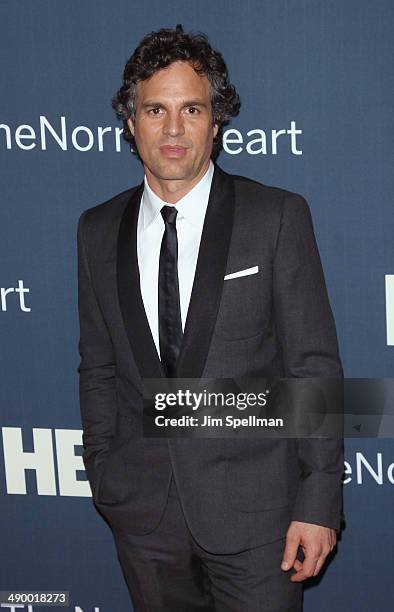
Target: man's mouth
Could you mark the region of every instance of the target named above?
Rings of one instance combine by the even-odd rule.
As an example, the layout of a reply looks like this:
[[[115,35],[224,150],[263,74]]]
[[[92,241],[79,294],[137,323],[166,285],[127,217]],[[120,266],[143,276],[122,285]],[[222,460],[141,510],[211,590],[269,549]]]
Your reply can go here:
[[[186,153],[187,149],[184,147],[177,145],[164,145],[159,147],[161,154],[166,157],[176,158],[183,157]]]

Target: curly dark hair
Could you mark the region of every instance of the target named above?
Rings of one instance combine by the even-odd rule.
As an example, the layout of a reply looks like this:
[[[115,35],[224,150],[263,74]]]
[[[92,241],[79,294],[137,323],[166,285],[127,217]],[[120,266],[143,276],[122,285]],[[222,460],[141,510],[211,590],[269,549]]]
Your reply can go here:
[[[138,154],[134,138],[127,124],[129,117],[134,121],[136,110],[135,106],[136,86],[138,82],[149,78],[157,71],[164,68],[177,61],[189,62],[197,73],[206,76],[211,84],[211,97],[213,121],[219,126],[218,134],[214,140],[212,156],[216,158],[222,148],[222,128],[229,122],[231,117],[238,115],[241,103],[234,86],[230,83],[227,67],[221,54],[211,46],[206,35],[202,33],[190,34],[184,32],[182,27],[179,23],[175,29],[163,28],[145,36],[126,63],[123,75],[123,84],[112,99],[112,105],[119,119],[123,121],[123,136],[131,145],[134,151]]]

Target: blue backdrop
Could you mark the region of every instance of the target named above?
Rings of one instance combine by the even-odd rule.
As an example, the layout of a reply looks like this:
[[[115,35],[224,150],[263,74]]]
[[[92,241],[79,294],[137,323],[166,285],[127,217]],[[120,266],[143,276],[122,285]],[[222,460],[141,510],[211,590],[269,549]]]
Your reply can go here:
[[[87,0],[83,2],[3,0],[0,9],[2,29],[0,132],[1,173],[0,278],[1,371],[0,506],[1,527],[0,589],[69,590],[74,612],[124,612],[131,607],[109,528],[94,510],[81,459],[81,429],[78,399],[78,331],[76,269],[76,225],[80,212],[141,181],[143,170],[122,139],[110,101],[120,82],[125,61],[146,32],[182,23],[185,29],[204,31],[223,53],[242,100],[241,115],[228,126],[219,163],[225,170],[303,194],[310,205],[339,337],[342,359],[347,377],[393,377],[394,323],[393,99],[394,5],[392,0],[269,0],[163,1]],[[394,547],[393,528],[394,440],[347,439],[344,494],[347,523],[335,556],[318,585],[309,586],[305,595],[305,611],[385,612],[392,609]]]

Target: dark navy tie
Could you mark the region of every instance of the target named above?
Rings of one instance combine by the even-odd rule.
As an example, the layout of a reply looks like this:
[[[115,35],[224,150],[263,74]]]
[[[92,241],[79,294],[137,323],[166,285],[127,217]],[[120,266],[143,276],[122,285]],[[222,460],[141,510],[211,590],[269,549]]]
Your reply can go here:
[[[177,209],[173,206],[162,206],[161,212],[165,225],[165,229],[161,245],[159,267],[158,299],[159,329],[159,338],[161,361],[167,377],[174,377],[177,362],[181,346],[183,333],[182,329],[178,273],[178,246],[176,224]]]

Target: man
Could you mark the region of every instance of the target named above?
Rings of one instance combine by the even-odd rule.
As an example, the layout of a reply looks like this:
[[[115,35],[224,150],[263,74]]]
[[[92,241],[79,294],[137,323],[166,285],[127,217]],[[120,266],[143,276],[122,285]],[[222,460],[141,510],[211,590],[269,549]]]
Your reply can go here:
[[[110,524],[135,611],[192,611],[251,612],[301,609],[302,581],[318,574],[329,552],[334,548],[340,524],[343,453],[340,439],[227,439],[147,438],[142,433],[142,380],[152,378],[235,378],[243,376],[342,377],[336,334],[307,202],[299,195],[224,172],[210,158],[218,153],[222,126],[239,111],[240,100],[229,80],[224,60],[203,35],[188,35],[179,27],[151,33],[143,39],[126,64],[123,84],[113,102],[124,123],[125,135],[142,160],[145,182],[81,214],[78,227],[80,342],[80,393],[85,465],[96,506]]]

